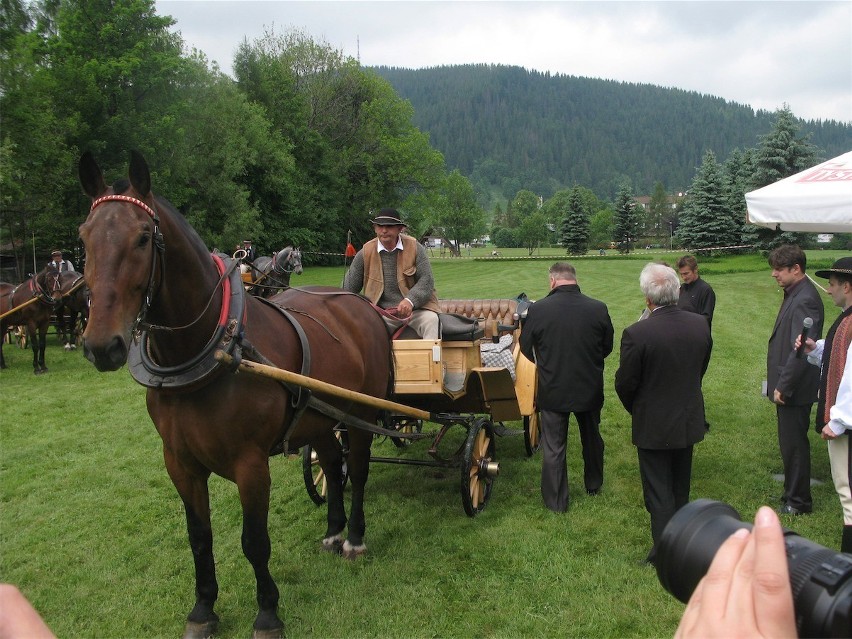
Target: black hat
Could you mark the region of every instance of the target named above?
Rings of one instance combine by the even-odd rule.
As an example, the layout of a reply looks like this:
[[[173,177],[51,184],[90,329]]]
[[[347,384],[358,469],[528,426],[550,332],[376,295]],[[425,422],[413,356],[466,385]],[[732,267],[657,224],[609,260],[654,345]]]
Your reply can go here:
[[[383,208],[375,218],[371,220],[372,224],[383,226],[405,226],[405,223],[401,219],[399,212],[395,209],[391,208]]]
[[[824,278],[828,278],[834,273],[852,276],[852,257],[844,257],[837,260],[830,269],[814,271],[816,276]]]
[[[251,244],[252,242],[252,240],[248,239],[244,240],[243,239],[243,244]]]

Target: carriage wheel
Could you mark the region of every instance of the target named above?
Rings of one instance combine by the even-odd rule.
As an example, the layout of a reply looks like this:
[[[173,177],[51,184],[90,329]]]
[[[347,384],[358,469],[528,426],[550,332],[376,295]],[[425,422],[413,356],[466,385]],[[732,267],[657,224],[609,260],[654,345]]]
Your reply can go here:
[[[499,473],[499,465],[495,460],[495,450],[494,435],[491,423],[485,418],[479,418],[474,421],[469,430],[467,439],[464,449],[464,455],[461,470],[461,486],[462,504],[467,515],[473,517],[483,510],[489,501],[494,481]]]
[[[541,429],[540,412],[536,409],[534,413],[528,416],[524,416],[523,420],[524,430],[524,438],[527,455],[532,456],[537,452],[540,447],[541,441]]]
[[[16,330],[16,337],[18,345],[21,349],[26,349],[28,345],[27,333],[25,328],[19,326]]]
[[[303,449],[303,476],[308,495],[317,506],[324,504],[327,500],[328,481],[324,471],[321,467],[316,453],[310,445],[305,445]],[[345,486],[348,479],[347,455],[348,451],[348,440],[345,431],[336,431],[335,435],[343,451],[342,485]]]

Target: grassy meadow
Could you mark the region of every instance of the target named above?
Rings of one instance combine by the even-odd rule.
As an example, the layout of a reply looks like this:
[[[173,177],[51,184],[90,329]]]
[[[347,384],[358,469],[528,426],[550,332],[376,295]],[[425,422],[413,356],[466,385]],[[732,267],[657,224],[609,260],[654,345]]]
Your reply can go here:
[[[637,278],[644,263],[656,259],[676,260],[676,253],[575,258],[582,292],[607,302],[616,332],[616,349],[606,362],[606,398],[601,427],[606,446],[604,487],[601,496],[588,497],[583,489],[580,446],[574,421],[569,432],[569,475],[572,501],[568,513],[559,516],[544,509],[539,492],[540,454],[527,459],[522,436],[496,439],[501,471],[486,511],[472,519],[462,512],[458,471],[374,464],[367,488],[367,557],[352,563],[319,551],[326,509],[315,507],[304,491],[301,459],[273,458],[270,521],[272,548],[271,570],[281,590],[280,612],[289,637],[671,637],[684,607],[660,587],[654,570],[638,564],[650,546],[649,518],[644,508],[635,450],[630,442],[630,422],[613,389],[621,330],[637,319],[644,305]],[[33,376],[30,352],[4,345],[9,368],[0,374],[0,581],[16,583],[60,638],[177,637],[194,602],[193,571],[182,506],[164,468],[159,439],[144,408],[144,389],[133,382],[126,370],[99,374],[78,350],[66,354],[51,335],[47,355],[48,375]],[[782,296],[762,256],[703,258],[700,273],[717,291],[713,354],[704,385],[710,433],[695,451],[692,496],[728,501],[749,521],[762,503],[776,504],[782,488],[772,476],[781,472],[773,406],[760,396],[767,340]],[[219,582],[220,637],[248,637],[256,610],[253,573],[240,548],[241,514],[235,486],[217,477],[211,479],[214,542]],[[547,291],[547,267],[557,257],[532,260],[439,259],[433,261],[439,295],[446,298],[543,297]],[[837,549],[842,517],[832,484],[825,444],[812,432],[815,513],[783,523],[818,543]],[[292,284],[340,284],[344,267],[308,267]],[[839,252],[811,252],[808,272],[830,265]],[[420,441],[403,454],[425,459],[428,443]],[[375,454],[396,455],[391,442],[376,441]],[[839,312],[825,295],[827,327]]]

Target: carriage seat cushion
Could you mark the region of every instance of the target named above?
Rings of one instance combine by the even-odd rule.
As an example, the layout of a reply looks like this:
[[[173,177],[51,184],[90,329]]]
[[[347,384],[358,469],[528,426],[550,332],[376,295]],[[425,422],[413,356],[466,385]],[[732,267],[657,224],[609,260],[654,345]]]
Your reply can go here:
[[[440,313],[439,317],[441,328],[441,338],[445,341],[473,341],[481,339],[484,335],[484,330],[483,323],[478,319],[459,314],[445,313]]]
[[[484,334],[486,338],[499,337],[498,325],[511,325],[514,321],[513,317],[519,302],[515,299],[440,299],[439,303],[443,313],[450,313],[480,320],[484,326]]]

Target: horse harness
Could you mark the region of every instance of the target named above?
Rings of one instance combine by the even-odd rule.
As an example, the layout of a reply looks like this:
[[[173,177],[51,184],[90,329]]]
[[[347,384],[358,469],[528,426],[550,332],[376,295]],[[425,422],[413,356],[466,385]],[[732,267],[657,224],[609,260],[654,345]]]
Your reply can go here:
[[[19,289],[25,286],[29,289],[30,294],[30,298],[38,298],[40,302],[48,306],[55,307],[61,300],[61,292],[59,299],[55,298],[37,281],[37,274],[31,277],[26,281],[16,286],[8,295],[9,299],[12,300]]]
[[[127,360],[131,376],[140,384],[148,388],[167,391],[184,391],[202,388],[226,372],[235,372],[243,358],[263,364],[274,365],[245,338],[246,308],[246,293],[236,261],[223,254],[210,254],[219,272],[223,298],[219,321],[213,335],[201,352],[185,363],[169,367],[159,365],[153,360],[150,349],[150,330],[168,329],[143,322],[155,295],[155,271],[158,255],[162,269],[165,242],[159,227],[159,218],[152,208],[137,198],[120,195],[106,195],[94,201],[92,210],[105,201],[119,201],[128,202],[142,208],[155,223],[151,273],[142,307],[135,321]],[[285,382],[280,382],[290,394],[294,411],[280,438],[274,443],[270,454],[288,451],[287,440],[306,410],[311,408],[337,421],[381,435],[404,436],[351,415],[313,396],[310,390]],[[311,354],[309,341],[303,328],[290,311],[267,300],[254,298],[281,313],[293,327],[300,340],[302,355],[301,375],[310,376]],[[220,350],[231,356],[233,362],[225,364],[216,359],[215,353]]]

